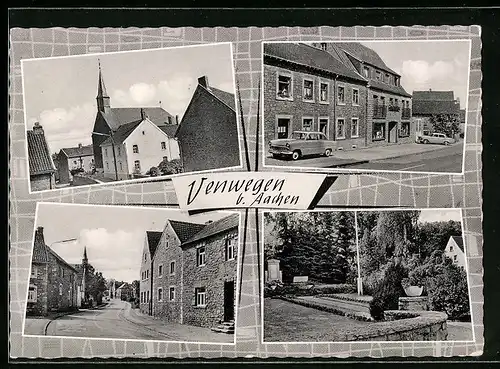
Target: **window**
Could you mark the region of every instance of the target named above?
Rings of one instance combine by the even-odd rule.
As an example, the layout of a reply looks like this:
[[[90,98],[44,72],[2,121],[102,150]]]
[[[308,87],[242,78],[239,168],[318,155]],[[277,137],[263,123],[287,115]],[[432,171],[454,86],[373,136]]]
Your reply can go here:
[[[170,287],[169,290],[169,301],[174,301],[175,299],[175,287]]]
[[[150,269],[146,270],[146,279],[150,278],[149,277],[149,270]]]
[[[138,145],[133,145],[133,153],[139,153]]]
[[[163,292],[162,288],[158,288],[158,301],[161,302],[163,301]]]
[[[143,303],[143,292],[140,292],[140,303]]]
[[[453,247],[454,246],[450,245],[449,250],[451,253],[453,251]]]
[[[277,80],[277,98],[281,99],[292,100],[293,98],[292,93],[291,95],[292,87],[292,77],[289,75],[278,75]]]
[[[161,148],[162,150],[166,150],[166,142],[161,142]]]
[[[389,100],[389,104],[390,106],[394,106],[394,102],[393,98],[390,98]]]
[[[150,300],[150,292],[148,289],[146,296],[146,302],[149,302]]]
[[[385,123],[374,123],[373,126],[373,135],[372,140],[384,140],[385,138],[385,127],[386,127]]]
[[[134,161],[134,167],[136,171],[140,172],[141,170],[140,162],[141,161],[138,160]]]
[[[108,171],[109,169],[109,164],[110,163],[106,162],[106,167]]]
[[[345,87],[343,86],[338,86],[337,91],[337,100],[338,104],[345,104]]]
[[[145,131],[142,131],[142,135],[145,135]]]
[[[381,78],[381,72],[380,71],[376,71],[376,80],[381,80],[382,76]]]
[[[162,160],[166,162],[167,160],[168,162],[168,157],[167,156],[163,156]]]
[[[62,296],[63,292],[63,286],[61,282],[59,285],[59,295]]]
[[[336,130],[336,139],[345,139],[345,119],[343,118],[339,118],[337,119]]]
[[[108,150],[109,149],[105,148],[105,154],[106,158],[108,155]],[[76,165],[76,160],[75,163]]]
[[[161,264],[159,265],[158,266],[158,276],[161,277],[162,277],[163,273],[163,265]]]
[[[28,302],[37,302],[37,288],[35,285],[31,285],[29,286],[28,295]]]
[[[144,257],[144,261],[147,261],[147,255],[145,252]]]
[[[399,86],[399,77],[396,77],[395,80],[395,86]]]
[[[121,156],[121,148],[119,145],[117,148],[117,156]]]
[[[359,105],[359,90],[357,89],[353,89],[352,98],[352,104],[355,105]]]
[[[204,245],[199,247],[198,247],[196,251],[197,253],[197,266],[204,266],[206,261],[205,247]]]
[[[326,51],[327,49],[327,43],[321,43],[320,46],[322,50]]]
[[[75,159],[74,164],[75,165],[79,164],[78,163]]]
[[[382,105],[385,106],[386,100],[385,102],[385,97],[383,96],[381,96],[380,99]]]
[[[328,127],[329,119],[327,118],[319,118],[319,131],[326,135],[328,135]]]
[[[31,278],[36,278],[38,277],[38,273],[37,266],[33,265],[32,265],[31,272]]]
[[[308,101],[314,101],[314,84],[313,80],[309,80],[305,79],[303,81],[303,100]]]
[[[401,128],[399,134],[400,137],[408,137],[410,134],[410,122],[401,122]]]
[[[122,162],[119,162],[120,171],[124,170],[123,169]]]
[[[323,103],[328,103],[328,96],[329,84],[324,82],[321,82],[320,85],[320,102]]]
[[[352,138],[357,137],[359,137],[359,118],[352,118],[351,121],[351,136]]]
[[[225,251],[225,259],[226,261],[235,259],[235,247],[234,242],[236,241],[232,238],[228,238],[227,240],[226,238]]]
[[[292,120],[288,117],[277,117],[277,125],[276,134],[278,139],[287,138],[288,138],[288,134],[290,125],[290,120]]]
[[[175,274],[175,261],[171,261],[173,262],[170,262],[170,274]]]
[[[195,305],[199,307],[205,307],[206,305],[206,292],[204,287],[197,287],[199,288],[195,288]]]
[[[387,72],[385,75],[385,81],[386,83],[390,83],[390,76]]]
[[[454,255],[453,258],[454,262],[457,262],[458,260],[458,259],[457,255]]]
[[[363,75],[365,78],[369,78],[369,68],[365,66],[363,68]]]
[[[303,118],[302,121],[302,130],[306,131],[310,131],[312,130],[313,122],[313,118]]]

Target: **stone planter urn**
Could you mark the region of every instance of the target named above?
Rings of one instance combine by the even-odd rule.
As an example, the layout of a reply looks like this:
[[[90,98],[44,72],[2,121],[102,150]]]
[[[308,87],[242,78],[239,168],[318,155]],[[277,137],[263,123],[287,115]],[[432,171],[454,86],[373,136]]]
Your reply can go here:
[[[410,297],[416,297],[421,296],[421,295],[423,291],[423,287],[421,286],[408,286],[403,288],[407,296]]]

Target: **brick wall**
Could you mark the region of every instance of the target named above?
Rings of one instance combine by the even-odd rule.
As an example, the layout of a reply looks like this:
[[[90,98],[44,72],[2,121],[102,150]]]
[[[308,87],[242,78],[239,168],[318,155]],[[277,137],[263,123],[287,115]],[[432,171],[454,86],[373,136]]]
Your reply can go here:
[[[234,289],[236,289],[236,279],[237,263],[236,258],[233,260],[225,261],[225,246],[226,238],[231,237],[237,239],[237,231],[235,230],[219,234],[207,240],[205,244],[206,250],[206,264],[203,266],[197,266],[196,261],[196,252],[198,243],[183,249],[183,323],[204,327],[215,327],[224,317],[224,281],[234,281]],[[201,307],[195,306],[195,288],[204,287],[206,292],[206,307]],[[237,242],[235,242],[235,257],[237,253]]]
[[[31,268],[36,271],[33,276],[30,276],[29,285],[36,287],[36,302],[27,302],[26,314],[30,316],[42,316],[47,315],[48,289],[47,291],[48,272],[47,263],[33,263]]]
[[[31,190],[32,192],[53,189],[55,188],[55,178],[54,174],[41,174],[39,175],[31,175],[30,178]]]
[[[49,252],[47,291],[48,311],[66,311],[76,307],[76,296],[77,292],[76,285],[76,272],[66,265],[61,263],[53,254]]]
[[[340,78],[335,81],[331,76],[319,73],[315,74],[304,68],[287,65],[277,62],[265,62],[269,64],[264,65],[264,136],[266,153],[269,147],[269,141],[277,138],[277,116],[290,116],[291,123],[289,129],[289,137],[294,130],[302,130],[302,117],[313,117],[313,126],[311,130],[319,131],[319,118],[329,118],[327,134],[329,140],[337,140],[337,147],[346,150],[355,147],[361,147],[365,146],[366,118],[366,89],[364,85],[351,82],[349,80]],[[292,93],[293,101],[281,100],[276,97],[277,87],[277,77],[278,73],[292,74]],[[314,80],[314,102],[303,101],[303,78]],[[328,82],[328,104],[319,102],[319,90],[320,82]],[[338,118],[345,118],[345,138],[340,138],[336,136],[335,124]],[[351,118],[359,118],[359,137],[351,137]],[[338,104],[336,87],[343,86],[345,90],[345,104]],[[359,105],[353,104],[353,89],[357,89],[359,93]]]
[[[181,304],[182,276],[182,251],[180,247],[180,243],[169,222],[164,230],[159,242],[157,249],[154,256],[153,286],[153,316],[164,318],[171,322],[182,323]],[[175,297],[173,301],[169,301],[169,291],[170,287],[175,287]],[[175,273],[170,275],[170,262],[175,261]],[[162,287],[163,295],[162,301],[158,301],[158,289]],[[162,265],[162,276],[159,275],[159,265]]]
[[[229,108],[201,87],[198,87],[182,120],[178,135],[178,139],[182,164],[185,172],[240,166],[240,155],[236,113]]]

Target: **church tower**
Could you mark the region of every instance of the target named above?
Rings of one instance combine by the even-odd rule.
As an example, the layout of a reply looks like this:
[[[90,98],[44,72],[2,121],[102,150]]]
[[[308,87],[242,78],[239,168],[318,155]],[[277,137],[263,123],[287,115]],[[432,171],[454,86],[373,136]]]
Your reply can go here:
[[[88,262],[86,246],[85,245],[82,261],[82,267],[83,271],[82,280],[82,293],[83,301],[86,301],[86,280],[87,274]]]
[[[105,112],[109,109],[110,109],[110,98],[107,93],[102,74],[101,66],[100,61],[98,61],[99,65],[98,83],[98,87],[97,98],[96,96],[98,111]]]

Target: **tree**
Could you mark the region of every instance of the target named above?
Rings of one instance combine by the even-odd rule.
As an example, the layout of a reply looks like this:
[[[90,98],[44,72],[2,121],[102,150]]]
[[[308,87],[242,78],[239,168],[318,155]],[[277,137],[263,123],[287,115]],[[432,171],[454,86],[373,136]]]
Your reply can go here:
[[[420,223],[417,234],[417,243],[419,246],[418,252],[421,258],[424,259],[428,257],[436,250],[444,250],[448,241],[451,236],[462,236],[461,222],[450,220],[448,221]]]
[[[163,159],[158,165],[158,169],[161,173],[163,175],[175,174],[182,173],[183,171],[182,165],[179,159],[175,159],[168,161],[167,159]]]
[[[154,177],[159,175],[160,173],[159,169],[158,168],[153,166],[154,167],[152,167],[146,172],[146,176],[147,175]]]
[[[138,280],[134,280],[131,285],[132,285],[133,292],[134,290],[135,292],[135,296],[133,296],[137,299],[139,299],[140,295],[140,281]]]
[[[87,290],[88,295],[95,301],[99,303],[103,302],[102,301],[103,292],[107,290],[106,281],[101,272],[93,273],[89,273],[89,282]]]
[[[431,123],[435,132],[444,133],[448,136],[452,137],[460,131],[459,126],[459,114],[434,114],[436,115],[431,115],[430,119],[430,123]]]

